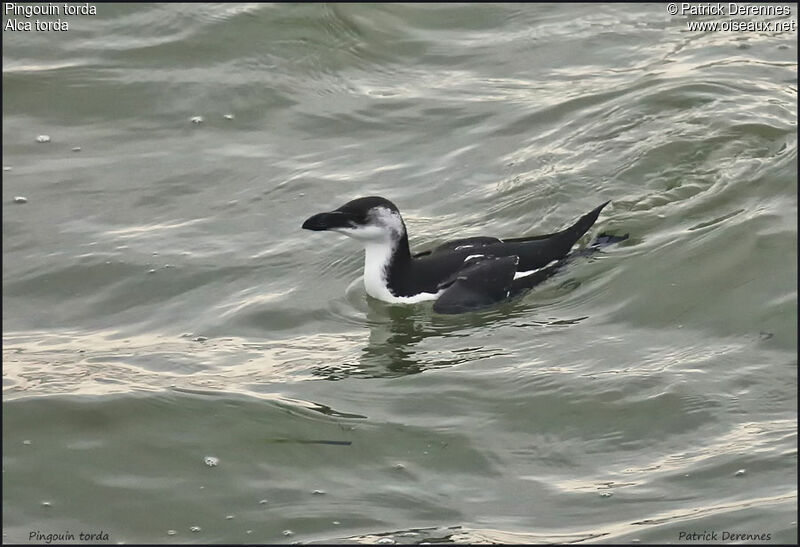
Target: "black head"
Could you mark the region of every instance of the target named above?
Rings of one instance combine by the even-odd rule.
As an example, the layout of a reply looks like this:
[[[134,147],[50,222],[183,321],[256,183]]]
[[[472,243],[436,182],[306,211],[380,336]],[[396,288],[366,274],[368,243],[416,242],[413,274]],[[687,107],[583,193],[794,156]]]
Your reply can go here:
[[[319,213],[309,218],[303,223],[302,228],[315,231],[332,230],[362,240],[379,240],[385,238],[394,239],[405,234],[405,227],[397,207],[390,201],[384,198],[376,196],[355,199],[330,212]]]

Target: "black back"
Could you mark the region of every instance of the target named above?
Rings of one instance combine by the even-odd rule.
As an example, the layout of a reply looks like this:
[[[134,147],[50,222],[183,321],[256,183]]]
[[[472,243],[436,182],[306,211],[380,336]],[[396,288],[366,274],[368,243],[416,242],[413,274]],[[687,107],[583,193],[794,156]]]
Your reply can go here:
[[[486,257],[495,257],[518,256],[516,271],[523,272],[538,269],[566,256],[572,247],[589,229],[596,221],[601,211],[609,202],[605,202],[594,210],[581,217],[576,223],[564,230],[551,234],[504,240],[488,237],[478,237],[456,240],[441,245],[430,252],[419,253],[412,258],[406,251],[397,253],[389,268],[388,281],[391,290],[397,296],[412,296],[421,292],[437,293],[440,284],[455,274],[464,266],[465,259],[472,255],[482,255]]]

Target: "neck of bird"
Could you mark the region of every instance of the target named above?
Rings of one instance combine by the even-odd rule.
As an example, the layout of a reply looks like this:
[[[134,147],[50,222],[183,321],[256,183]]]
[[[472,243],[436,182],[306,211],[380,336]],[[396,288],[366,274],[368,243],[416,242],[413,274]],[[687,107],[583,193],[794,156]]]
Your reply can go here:
[[[407,234],[403,233],[400,237],[387,238],[383,240],[366,242],[365,248],[364,284],[368,294],[378,299],[386,299],[392,275],[400,274],[411,261],[411,256],[408,241]]]

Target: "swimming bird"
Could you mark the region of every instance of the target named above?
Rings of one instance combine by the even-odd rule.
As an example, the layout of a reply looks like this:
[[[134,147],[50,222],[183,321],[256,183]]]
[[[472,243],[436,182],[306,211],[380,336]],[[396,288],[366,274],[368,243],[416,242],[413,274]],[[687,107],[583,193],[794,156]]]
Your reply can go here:
[[[355,199],[332,211],[315,214],[303,223],[302,228],[314,231],[335,231],[360,241],[365,248],[364,283],[367,294],[376,299],[391,303],[414,303],[435,299],[433,310],[439,313],[459,313],[483,308],[518,295],[551,276],[563,266],[573,246],[595,222],[608,201],[581,217],[571,227],[550,234],[503,239],[483,236],[452,240],[432,249],[411,255],[406,225],[396,205],[384,197],[372,196]],[[594,245],[613,243],[626,239],[627,235],[619,237],[602,235]]]

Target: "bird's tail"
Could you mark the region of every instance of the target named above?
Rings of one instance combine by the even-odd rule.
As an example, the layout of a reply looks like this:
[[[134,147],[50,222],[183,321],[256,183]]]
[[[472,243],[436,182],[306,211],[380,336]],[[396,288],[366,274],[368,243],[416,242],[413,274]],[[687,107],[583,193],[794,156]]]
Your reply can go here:
[[[606,201],[590,212],[582,216],[575,224],[561,232],[565,237],[565,239],[570,239],[574,243],[589,230],[596,221],[603,208],[610,203],[610,201]]]
[[[563,270],[566,265],[579,257],[589,257],[600,251],[604,247],[625,241],[630,237],[628,233],[621,236],[600,233],[589,246],[569,252],[566,256],[533,273],[513,280],[510,293],[512,297],[521,294]],[[573,226],[563,232],[575,229],[571,236],[575,237],[574,242],[578,239],[589,229],[596,219],[599,212],[608,202],[607,202],[583,217]],[[585,227],[578,228],[582,222],[586,222]]]
[[[591,227],[596,221],[601,211],[611,201],[607,201],[593,210],[579,218],[573,225],[553,235],[553,241],[558,243],[562,256],[566,255],[573,246]]]

